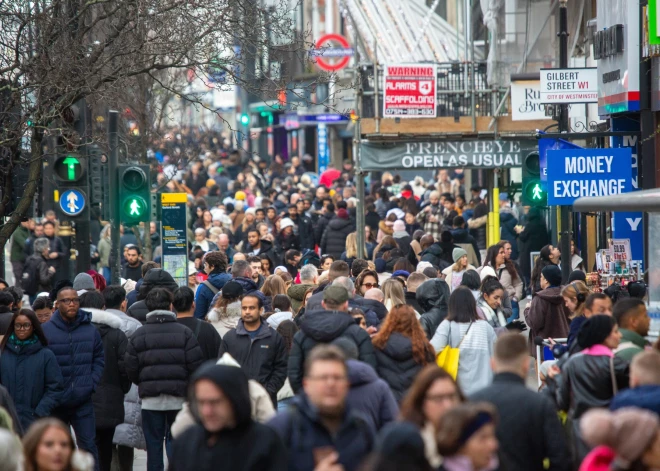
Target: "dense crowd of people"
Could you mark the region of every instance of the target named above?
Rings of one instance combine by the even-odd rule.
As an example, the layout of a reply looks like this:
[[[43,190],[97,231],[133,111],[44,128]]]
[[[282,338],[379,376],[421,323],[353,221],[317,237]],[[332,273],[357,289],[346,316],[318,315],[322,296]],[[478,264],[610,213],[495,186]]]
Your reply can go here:
[[[462,171],[439,171],[434,182],[404,182],[399,175],[383,174],[365,197],[366,228],[356,228],[357,199],[351,162],[321,174],[317,183],[306,170],[306,159],[244,160],[238,152],[225,152],[216,139],[203,139],[188,170],[169,163],[170,143],[155,150],[162,190],[189,194],[189,278],[183,287],[161,265],[159,224],[121,230],[121,285],[109,283],[109,229],[101,224],[92,239],[93,268],[68,280],[58,270],[67,257],[53,213],[40,222],[25,221],[13,236],[10,255],[16,283],[0,282],[0,452],[9,468],[40,471],[133,469],[134,449],[147,450],[147,470],[170,470],[317,470],[442,470],[446,471],[660,469],[660,353],[647,342],[650,321],[640,286],[629,286],[628,296],[589,292],[584,272],[575,269],[568,284],[561,284],[562,255],[549,242],[541,213],[500,198],[502,242],[486,247],[487,195],[476,185],[466,198]],[[538,391],[529,387],[537,344],[543,339],[568,339],[542,355]],[[365,230],[365,258],[358,258],[357,230]],[[528,254],[541,252],[533,265]]]

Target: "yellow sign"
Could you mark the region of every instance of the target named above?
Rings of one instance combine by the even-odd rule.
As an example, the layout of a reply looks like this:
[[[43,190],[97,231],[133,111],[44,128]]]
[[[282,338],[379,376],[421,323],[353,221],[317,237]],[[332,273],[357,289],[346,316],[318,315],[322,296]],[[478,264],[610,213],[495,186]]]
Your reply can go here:
[[[161,193],[161,203],[187,203],[187,193]]]

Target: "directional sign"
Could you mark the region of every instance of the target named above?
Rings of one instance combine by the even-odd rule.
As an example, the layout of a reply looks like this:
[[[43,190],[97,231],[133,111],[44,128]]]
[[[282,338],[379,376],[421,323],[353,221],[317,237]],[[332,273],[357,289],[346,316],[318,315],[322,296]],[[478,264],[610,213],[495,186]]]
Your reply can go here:
[[[75,166],[80,165],[80,161],[76,158],[71,156],[67,156],[64,160],[63,162],[67,167],[67,178],[72,181],[75,180],[76,176],[76,170]]]
[[[338,34],[325,34],[317,42],[317,48],[311,51],[310,55],[316,58],[316,63],[318,67],[325,71],[334,72],[342,69],[347,66],[351,56],[354,56],[354,51],[345,37]],[[329,58],[339,58],[339,62],[332,63],[327,60]],[[341,47],[330,47],[330,44],[337,44]]]
[[[86,203],[84,194],[80,191],[75,189],[69,189],[61,194],[59,201],[61,210],[68,216],[76,216],[81,213],[84,209]]]

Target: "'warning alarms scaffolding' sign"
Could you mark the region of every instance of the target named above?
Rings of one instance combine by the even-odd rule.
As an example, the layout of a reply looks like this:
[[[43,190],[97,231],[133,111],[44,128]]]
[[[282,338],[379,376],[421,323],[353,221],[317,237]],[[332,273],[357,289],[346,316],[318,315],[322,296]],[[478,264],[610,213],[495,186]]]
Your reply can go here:
[[[544,104],[563,104],[598,103],[598,76],[596,68],[573,68],[571,69],[541,69],[540,74],[540,86],[541,98],[540,102]]]
[[[383,117],[417,118],[422,117],[432,118],[436,117],[437,72],[436,65],[432,64],[385,65],[384,83]]]

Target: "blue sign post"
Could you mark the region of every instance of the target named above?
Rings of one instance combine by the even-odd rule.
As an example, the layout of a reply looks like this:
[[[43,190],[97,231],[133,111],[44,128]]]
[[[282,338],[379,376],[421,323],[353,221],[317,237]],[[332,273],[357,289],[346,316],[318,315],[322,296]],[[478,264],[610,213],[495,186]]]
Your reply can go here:
[[[69,189],[61,194],[59,201],[60,207],[65,214],[69,216],[76,216],[80,214],[84,209],[86,203],[84,194],[80,191],[75,189]]]
[[[617,149],[575,149],[549,150],[547,165],[548,205],[571,205],[578,198],[582,197],[607,196],[631,192],[631,163],[632,157],[630,149],[621,148]]]
[[[317,152],[318,170],[319,174],[323,173],[328,168],[330,156],[329,155],[328,132],[327,125],[323,123],[319,123],[317,128],[318,132]]]

